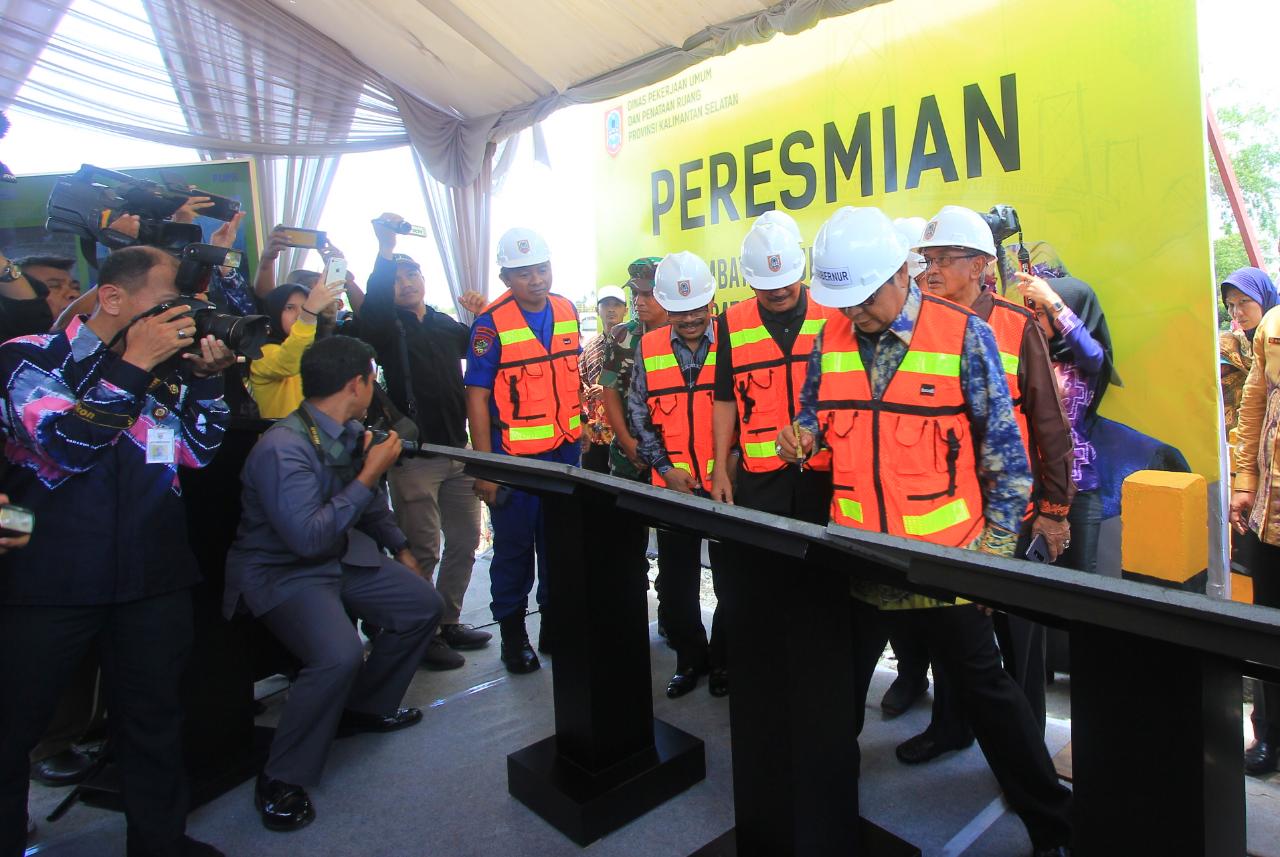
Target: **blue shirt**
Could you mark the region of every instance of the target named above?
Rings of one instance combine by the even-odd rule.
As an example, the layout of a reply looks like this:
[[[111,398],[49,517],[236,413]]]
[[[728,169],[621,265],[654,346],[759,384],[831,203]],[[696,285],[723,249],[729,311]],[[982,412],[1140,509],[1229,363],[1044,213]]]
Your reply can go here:
[[[379,547],[397,552],[409,544],[392,515],[384,489],[371,490],[354,477],[353,453],[363,438],[363,427],[355,420],[342,425],[305,402],[301,406],[310,415],[320,435],[324,458],[309,439],[280,423],[265,432],[248,456],[242,472],[242,516],[235,540],[227,556],[224,613],[230,618],[242,601],[254,615],[261,615],[318,579],[339,580],[343,565],[377,569],[382,561]]]
[[[626,413],[629,429],[637,441],[637,453],[642,460],[662,475],[669,471],[673,466],[660,436],[653,425],[647,401],[648,395],[647,377],[642,350],[642,341],[636,345],[636,357],[626,401]],[[691,350],[675,330],[674,326],[669,327],[673,353],[682,372],[687,387],[694,385],[715,339],[716,324],[711,318],[696,349]],[[712,427],[708,426],[704,429],[710,433]]]
[[[960,379],[962,392],[975,440],[977,473],[984,497],[984,515],[989,523],[1017,533],[1031,492],[1032,476],[1013,410],[1011,398],[994,334],[989,325],[974,315],[967,318],[960,364]],[[912,282],[902,312],[881,334],[865,334],[855,328],[860,354],[868,372],[873,397],[878,398],[885,392],[909,347],[922,304],[919,288]],[[817,445],[823,443],[816,408],[821,377],[822,332],[818,335],[808,363],[806,380],[801,391],[799,425],[814,434]]]

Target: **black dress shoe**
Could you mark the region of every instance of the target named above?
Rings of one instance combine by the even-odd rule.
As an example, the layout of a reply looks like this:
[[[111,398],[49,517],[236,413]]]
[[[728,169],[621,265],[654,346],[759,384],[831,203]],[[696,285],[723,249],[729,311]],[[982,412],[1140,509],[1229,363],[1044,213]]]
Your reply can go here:
[[[687,694],[696,688],[699,676],[708,673],[705,665],[678,665],[676,671],[668,683],[666,693],[669,698],[678,698]]]
[[[399,730],[419,723],[423,716],[421,710],[416,708],[399,708],[393,714],[381,715],[344,709],[339,722],[338,736],[343,737],[359,733],[384,733]]]
[[[929,687],[929,682],[927,678],[919,680],[907,676],[899,675],[894,681],[884,695],[880,704],[882,710],[886,717],[891,719],[904,713],[922,697]]]
[[[487,645],[492,638],[492,633],[475,629],[472,625],[454,623],[440,625],[439,637],[451,648],[457,650],[474,650],[482,648]]]
[[[930,732],[926,731],[907,740],[897,746],[895,753],[900,762],[910,765],[926,763],[947,752],[964,749],[974,744],[974,738],[971,733],[966,740],[954,741],[945,741],[938,739]]]
[[[300,786],[269,778],[262,772],[258,777],[255,790],[255,804],[260,813],[264,826],[269,830],[285,832],[298,830],[311,822],[315,816],[314,808],[305,790]]]
[[[465,665],[465,658],[448,645],[441,635],[434,635],[429,641],[421,661],[422,666],[433,671],[446,671],[460,668]]]
[[[716,697],[726,697],[729,693],[729,672],[727,668],[719,667],[711,669],[708,679],[708,689],[711,696]]]
[[[1246,774],[1253,776],[1262,776],[1275,771],[1280,767],[1280,750],[1275,743],[1264,741],[1257,741],[1244,752],[1244,769]]]
[[[43,785],[53,787],[59,787],[77,784],[83,781],[91,770],[94,760],[91,756],[72,747],[58,753],[32,765],[30,771],[30,778]]]

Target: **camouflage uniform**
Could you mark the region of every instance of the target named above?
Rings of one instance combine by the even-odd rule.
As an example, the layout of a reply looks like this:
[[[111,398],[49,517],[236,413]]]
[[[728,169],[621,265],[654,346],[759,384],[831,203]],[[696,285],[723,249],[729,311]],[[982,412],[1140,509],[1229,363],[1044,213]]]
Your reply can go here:
[[[625,404],[631,381],[637,346],[645,332],[641,323],[634,319],[615,326],[609,333],[605,343],[604,356],[599,382],[602,387],[615,390]],[[647,478],[648,468],[639,469],[626,457],[615,437],[610,446],[610,471],[612,475],[639,480]]]

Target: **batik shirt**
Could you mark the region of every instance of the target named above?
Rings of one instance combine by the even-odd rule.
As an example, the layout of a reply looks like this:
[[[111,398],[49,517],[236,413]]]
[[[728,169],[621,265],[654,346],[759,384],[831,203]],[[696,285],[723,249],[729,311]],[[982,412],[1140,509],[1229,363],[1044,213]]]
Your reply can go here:
[[[1010,557],[1032,487],[1032,475],[1013,410],[1012,401],[992,328],[976,316],[970,316],[966,325],[960,364],[960,381],[975,442],[977,473],[983,494],[983,512],[988,526],[980,540],[971,546]],[[901,313],[883,333],[874,336],[857,331],[857,339],[874,397],[879,398],[887,388],[909,347],[923,301],[918,286],[911,284]],[[798,419],[800,427],[813,433],[817,445],[823,444],[817,409],[823,336],[819,333],[809,360]],[[854,595],[883,607],[925,607],[937,604],[931,599],[876,584],[855,582]],[[992,532],[990,524],[1001,529]]]
[[[12,502],[34,509],[37,523],[29,546],[0,558],[0,603],[77,605],[119,603],[171,591],[197,582],[198,574],[186,543],[185,509],[180,498],[179,467],[201,467],[211,462],[222,439],[228,416],[221,375],[185,380],[176,372],[160,378],[122,360],[78,317],[61,333],[20,337],[0,345],[0,374],[6,389],[0,420],[6,434],[6,455],[12,466],[5,483]],[[173,460],[148,463],[148,439],[156,429],[173,433]]]

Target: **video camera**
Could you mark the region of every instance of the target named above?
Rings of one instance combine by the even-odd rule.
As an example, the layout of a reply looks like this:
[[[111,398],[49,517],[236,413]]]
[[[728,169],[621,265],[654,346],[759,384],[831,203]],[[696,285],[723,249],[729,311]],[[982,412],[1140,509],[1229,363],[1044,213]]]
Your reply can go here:
[[[1013,279],[1012,272],[1003,247],[1003,242],[1014,235],[1018,236],[1018,256],[1020,269],[1025,273],[1031,274],[1030,255],[1022,235],[1022,228],[1017,211],[1013,206],[1005,204],[997,204],[987,213],[980,215],[991,231],[997,250],[997,267],[1002,291],[1007,293],[1010,283]]]
[[[136,244],[150,245],[177,254],[187,245],[202,240],[202,230],[198,225],[178,223],[167,220],[193,196],[207,197],[214,204],[200,211],[201,215],[227,222],[242,208],[239,201],[188,186],[172,183],[165,184],[86,164],[78,172],[57,181],[49,197],[46,229],[51,232],[78,235],[83,241],[100,243],[112,250]],[[109,228],[112,222],[122,215],[138,215],[140,222],[138,237],[134,238]]]

